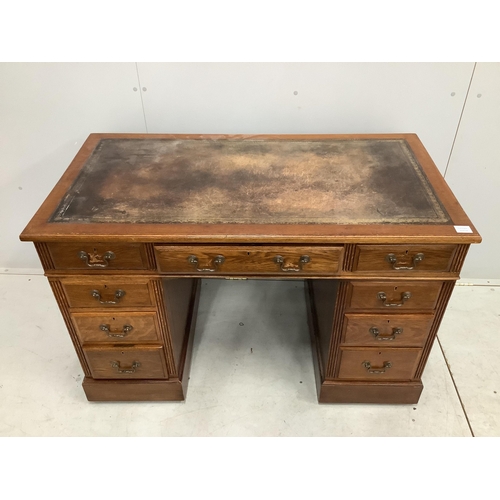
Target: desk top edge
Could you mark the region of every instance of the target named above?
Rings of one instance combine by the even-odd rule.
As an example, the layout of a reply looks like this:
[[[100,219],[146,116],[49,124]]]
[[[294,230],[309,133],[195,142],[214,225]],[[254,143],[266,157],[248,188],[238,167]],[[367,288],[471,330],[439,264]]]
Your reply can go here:
[[[247,242],[258,243],[289,242],[332,243],[395,242],[402,239],[407,242],[438,242],[479,243],[481,238],[455,197],[416,134],[216,134],[124,134],[94,133],[89,136],[63,175],[20,236],[22,241],[68,241],[78,239],[99,239],[105,241],[125,241],[190,243],[195,241],[213,243]],[[401,224],[371,224],[359,225],[325,224],[196,224],[188,223],[166,224],[104,224],[89,224],[52,223],[48,220],[91,154],[102,139],[112,139],[233,140],[287,140],[302,141],[380,139],[402,139],[407,142],[430,182],[438,198],[450,216],[452,224],[413,225]],[[470,226],[473,232],[468,234],[456,233],[453,225]]]

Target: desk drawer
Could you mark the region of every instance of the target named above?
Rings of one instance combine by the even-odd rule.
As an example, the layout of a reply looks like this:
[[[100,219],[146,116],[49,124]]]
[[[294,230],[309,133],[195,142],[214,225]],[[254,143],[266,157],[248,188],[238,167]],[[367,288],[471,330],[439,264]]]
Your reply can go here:
[[[126,269],[135,270],[148,269],[145,250],[143,244],[119,244],[113,243],[86,242],[82,243],[48,243],[49,250],[56,269],[88,269],[97,271],[120,270]]]
[[[367,348],[363,349],[349,348],[343,348],[341,351],[340,369],[338,378],[344,379],[367,380],[407,380],[413,378],[421,353],[421,349],[400,348],[386,349]]]
[[[190,274],[251,274],[255,275],[264,274],[296,276],[297,275],[311,275],[334,274],[338,272],[342,254],[343,247],[339,246],[323,247],[294,247],[253,246],[239,247],[209,246],[179,246],[157,245],[155,250],[159,271],[165,273]]]
[[[82,343],[127,343],[160,342],[156,316],[155,312],[114,312],[110,314],[89,313],[88,312],[71,314],[79,338]]]
[[[408,310],[434,310],[443,282],[439,281],[383,281],[377,282],[369,281],[360,281],[350,283],[351,293],[348,310],[374,310],[383,311],[387,313],[397,313]]]
[[[61,282],[65,291],[70,307],[112,308],[129,307],[145,307],[154,305],[149,287],[149,280],[146,278],[125,279],[117,277],[101,278],[103,277],[91,277],[87,279],[83,278],[62,278]]]
[[[343,345],[371,346],[386,347],[385,344],[389,344],[390,347],[398,346],[409,347],[422,347],[427,339],[434,316],[433,314],[357,314],[349,313],[345,315]]]
[[[444,272],[449,271],[452,258],[456,250],[456,245],[357,245],[355,253],[353,271],[358,272],[381,272],[393,274],[428,272]]]
[[[135,345],[131,346],[107,347],[109,346],[88,346],[83,348],[93,378],[98,379],[163,379],[168,378],[168,374],[164,358],[163,348],[160,346],[140,346]]]

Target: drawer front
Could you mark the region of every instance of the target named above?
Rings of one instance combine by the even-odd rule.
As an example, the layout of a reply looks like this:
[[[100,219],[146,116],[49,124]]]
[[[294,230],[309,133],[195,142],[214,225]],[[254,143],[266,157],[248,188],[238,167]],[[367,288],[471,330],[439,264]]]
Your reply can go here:
[[[374,346],[382,347],[386,344],[392,346],[422,347],[427,339],[434,316],[433,314],[355,314],[349,313],[345,315],[343,345]]]
[[[83,349],[93,378],[98,379],[163,379],[168,378],[168,374],[164,358],[163,349],[161,346],[135,346],[122,346],[116,347],[98,346],[84,347]]]
[[[144,246],[140,244],[91,243],[49,243],[48,246],[56,269],[92,269],[97,271],[101,271],[122,269],[139,270],[148,268]]]
[[[442,286],[442,282],[399,281],[363,282],[351,282],[351,296],[348,309],[353,310],[374,310],[383,311],[387,313],[397,313],[409,310],[433,310]]]
[[[449,271],[451,261],[457,247],[454,245],[357,245],[354,261],[353,271],[362,272],[379,272],[399,274],[404,273],[435,272],[444,272]]]
[[[364,349],[344,348],[341,351],[340,369],[338,378],[344,379],[365,380],[407,380],[413,378],[421,353],[421,349],[407,349],[403,348],[385,349],[368,348]]]
[[[200,246],[174,246],[160,245],[155,247],[156,258],[160,272],[169,273],[210,275],[219,273],[230,274],[266,274],[296,276],[297,275],[334,274],[338,272],[342,254],[343,247],[274,247],[270,246],[262,247],[249,246],[244,247]]]
[[[75,313],[71,314],[79,338],[82,343],[125,343],[160,342],[159,331],[157,323],[156,314],[152,312],[137,313],[131,312],[115,312],[111,314],[88,313]]]
[[[153,305],[147,280],[134,282],[129,280],[121,280],[118,278],[108,280],[98,279],[90,280],[86,282],[77,282],[73,280],[62,280],[63,287],[67,296],[70,307],[112,308],[129,307],[144,307]]]

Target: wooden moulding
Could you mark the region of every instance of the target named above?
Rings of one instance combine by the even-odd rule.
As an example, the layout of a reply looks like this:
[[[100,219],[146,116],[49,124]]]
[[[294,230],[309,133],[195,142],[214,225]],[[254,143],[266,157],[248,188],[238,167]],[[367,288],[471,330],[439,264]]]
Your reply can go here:
[[[344,252],[345,252],[344,256],[343,265],[343,271],[348,271],[348,272],[352,271],[353,267],[354,261],[356,254],[357,245],[353,244],[348,244],[344,245],[345,249]]]
[[[426,344],[425,344],[421,358],[415,374],[416,377],[421,377],[429,356],[433,344],[446,309],[447,305],[455,286],[455,281],[448,281],[444,283],[441,293],[439,297],[434,319]]]
[[[179,380],[168,381],[164,380],[96,380],[86,377],[83,382],[82,386],[89,401],[100,401],[104,402],[117,401],[184,401],[185,395],[182,384]]]
[[[313,286],[309,281],[306,281],[304,290],[305,294],[307,317],[311,341],[312,347],[312,351],[313,365],[318,396],[320,392],[321,385],[325,377],[325,363],[323,360],[325,356],[322,354],[321,343],[319,337],[319,331],[318,316]]]
[[[201,279],[194,280],[190,305],[190,311],[188,315],[188,319],[186,325],[186,333],[182,347],[178,369],[179,377],[181,381],[184,395],[186,396],[188,384],[191,365],[192,355],[198,308],[200,297],[201,283]]]
[[[90,370],[78,338],[77,332],[73,323],[69,310],[69,305],[63,288],[59,280],[53,280],[49,279],[49,283],[57,302],[76,352],[85,375],[90,377]]]
[[[162,284],[161,280],[151,280],[151,285],[154,295],[158,318],[159,319],[160,335],[164,346],[168,372],[170,377],[177,377],[173,352],[172,339],[170,330],[170,326],[167,319],[165,307],[169,307],[165,302]]]
[[[416,404],[423,389],[423,383],[419,380],[410,382],[392,382],[388,383],[344,381],[326,381],[321,384],[319,394],[319,403],[363,403],[386,404]]]
[[[335,299],[335,308],[333,318],[332,332],[329,349],[327,369],[325,375],[327,379],[331,379],[337,377],[340,358],[340,346],[345,318],[345,312],[349,290],[350,283],[346,281],[342,281],[339,287],[339,291]]]
[[[450,267],[450,271],[453,272],[459,273],[461,269],[464,262],[466,256],[470,247],[471,246],[467,244],[462,244],[464,245],[459,245],[452,262]]]
[[[55,269],[55,267],[47,243],[39,242],[34,244],[40,260],[42,264],[44,271],[49,271]]]

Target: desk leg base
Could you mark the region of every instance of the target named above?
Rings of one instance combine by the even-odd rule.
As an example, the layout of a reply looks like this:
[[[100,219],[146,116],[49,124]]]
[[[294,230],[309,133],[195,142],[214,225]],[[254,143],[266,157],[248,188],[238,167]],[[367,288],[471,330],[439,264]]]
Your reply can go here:
[[[184,391],[181,382],[177,380],[173,381],[153,380],[146,381],[144,380],[129,381],[115,380],[96,380],[86,377],[83,382],[82,386],[89,401],[106,401],[110,402],[115,401],[184,401],[185,397]]]
[[[370,383],[350,381],[324,381],[319,388],[319,403],[355,403],[394,404],[417,404],[424,386],[421,381],[410,382]]]

